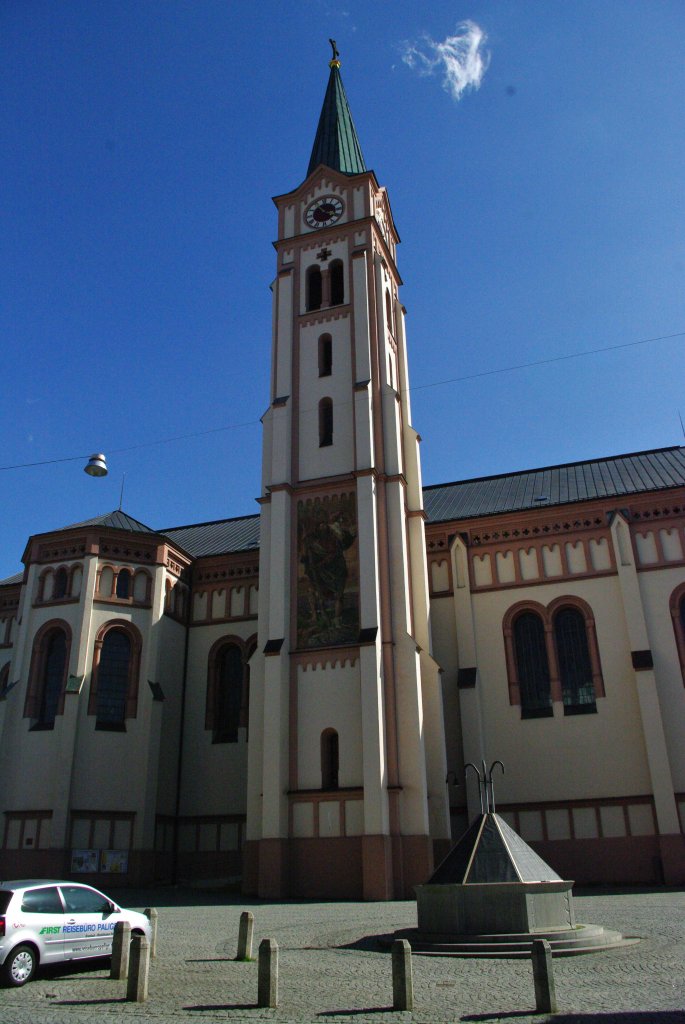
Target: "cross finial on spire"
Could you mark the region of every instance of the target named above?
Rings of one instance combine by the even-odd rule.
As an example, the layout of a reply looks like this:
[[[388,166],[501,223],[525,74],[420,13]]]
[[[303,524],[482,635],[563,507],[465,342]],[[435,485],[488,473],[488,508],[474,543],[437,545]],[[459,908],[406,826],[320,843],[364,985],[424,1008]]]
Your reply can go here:
[[[329,63],[329,67],[333,68],[334,67],[340,68],[341,64],[339,57],[339,52],[335,40],[329,38],[329,42],[332,48],[333,54],[332,60]]]

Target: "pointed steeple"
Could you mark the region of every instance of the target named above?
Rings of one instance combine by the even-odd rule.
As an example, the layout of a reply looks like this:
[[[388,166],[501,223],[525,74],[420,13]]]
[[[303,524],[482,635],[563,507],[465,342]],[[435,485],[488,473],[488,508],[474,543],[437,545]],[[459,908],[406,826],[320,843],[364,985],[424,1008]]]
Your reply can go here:
[[[365,171],[366,167],[354,125],[340,74],[340,63],[338,51],[333,40],[329,40],[333,48],[333,58],[329,63],[330,75],[307,173],[309,175],[320,163],[346,174],[357,174]]]

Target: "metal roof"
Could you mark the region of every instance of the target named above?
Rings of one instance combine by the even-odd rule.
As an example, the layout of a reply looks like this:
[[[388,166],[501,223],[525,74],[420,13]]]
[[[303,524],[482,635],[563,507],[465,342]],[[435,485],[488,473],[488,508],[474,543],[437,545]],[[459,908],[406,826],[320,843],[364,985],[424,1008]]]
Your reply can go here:
[[[307,176],[321,164],[343,173],[351,175],[364,172],[366,168],[360,145],[354,125],[339,70],[339,62],[335,60],[330,62],[331,71],[308,168]]]
[[[22,571],[0,581],[0,586],[6,586],[15,585],[22,582],[24,574]]]
[[[195,557],[250,550],[259,548],[260,530],[259,514],[249,516],[160,530],[159,532],[181,546],[186,551]]]
[[[481,517],[495,514],[543,508],[602,498],[620,498],[647,492],[685,486],[685,447],[672,447],[596,460],[591,460],[425,487],[423,493],[425,510],[430,523]],[[94,526],[165,536],[194,557],[258,550],[260,541],[260,514],[155,530],[119,510],[104,515],[62,528],[67,530],[88,526]],[[23,572],[0,581],[0,587],[22,582]]]
[[[542,508],[595,499],[625,497],[651,491],[685,486],[685,447],[673,447],[597,460],[592,460],[426,487],[423,493],[425,510],[429,521],[437,522],[472,518],[494,514]]]
[[[120,510],[116,510],[106,514],[84,521],[58,528],[57,532],[80,528],[88,526],[96,526],[124,530],[130,532],[155,533],[158,532]]]

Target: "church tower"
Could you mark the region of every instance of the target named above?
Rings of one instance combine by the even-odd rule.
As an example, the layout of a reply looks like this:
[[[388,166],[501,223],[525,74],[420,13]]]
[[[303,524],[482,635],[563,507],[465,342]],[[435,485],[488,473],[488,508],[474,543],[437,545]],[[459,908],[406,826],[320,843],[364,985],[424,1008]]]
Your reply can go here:
[[[413,886],[425,881],[449,844],[443,717],[439,669],[432,657],[418,437],[411,424],[403,307],[398,294],[401,281],[396,265],[397,235],[386,190],[365,165],[340,75],[340,63],[335,46],[327,89],[306,178],[297,189],[274,199],[278,211],[277,274],[273,289],[273,326],[270,406],[264,416],[258,648],[251,662],[245,891],[273,898],[289,896],[388,899],[411,895]]]

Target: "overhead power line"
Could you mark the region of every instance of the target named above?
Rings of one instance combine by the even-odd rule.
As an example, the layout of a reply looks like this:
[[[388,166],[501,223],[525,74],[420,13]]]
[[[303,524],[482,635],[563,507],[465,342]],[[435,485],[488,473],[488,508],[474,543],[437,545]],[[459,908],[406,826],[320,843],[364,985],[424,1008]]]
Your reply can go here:
[[[500,367],[414,386],[408,389],[410,393],[450,384],[465,382],[476,379],[590,356],[682,337],[685,337],[685,331],[670,334],[565,354],[508,366]],[[221,426],[200,431],[167,437],[123,447],[107,450],[108,455],[123,453],[141,449],[243,428],[259,424],[261,420],[256,419],[240,423]],[[0,471],[10,470],[86,460],[90,457],[90,453],[78,455],[19,464],[0,466]]]

